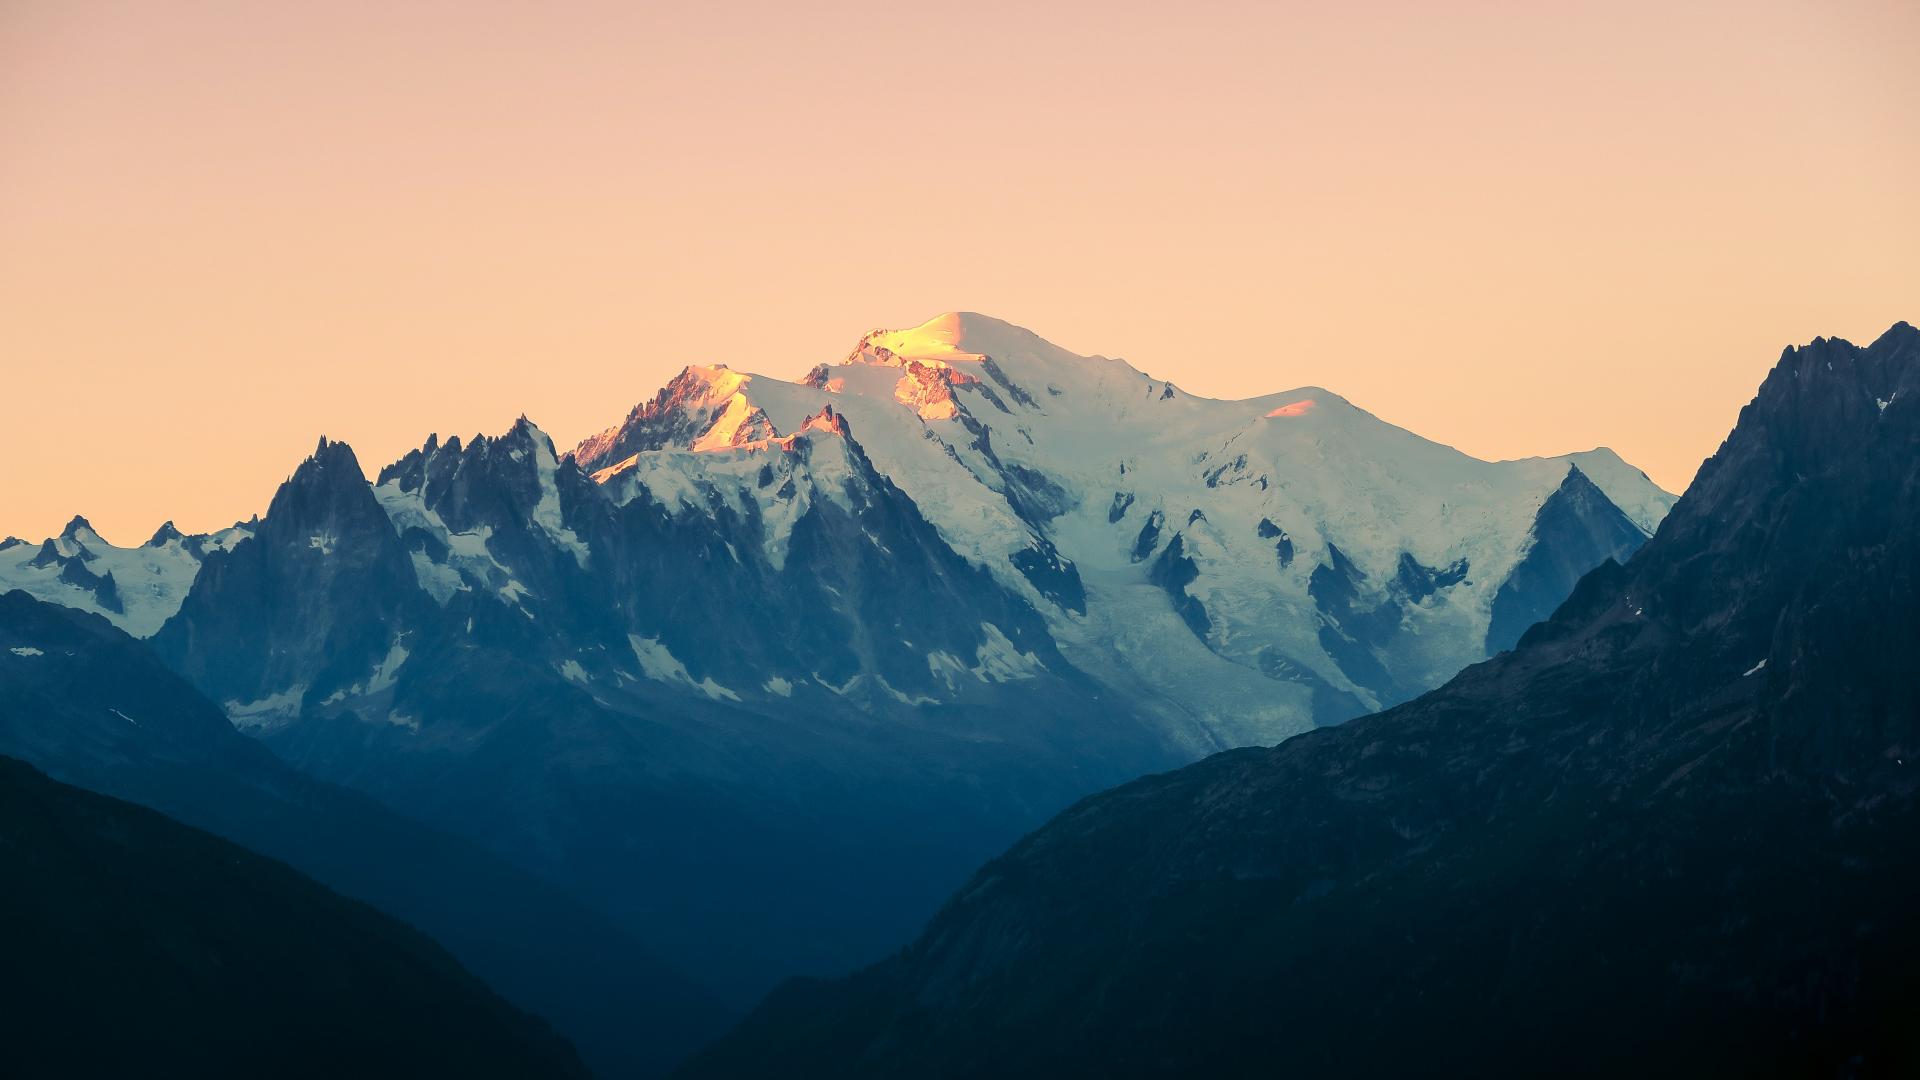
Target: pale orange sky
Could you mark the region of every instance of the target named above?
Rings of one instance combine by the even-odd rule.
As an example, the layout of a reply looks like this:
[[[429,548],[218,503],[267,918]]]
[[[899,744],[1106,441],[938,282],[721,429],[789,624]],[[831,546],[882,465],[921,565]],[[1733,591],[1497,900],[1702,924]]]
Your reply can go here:
[[[370,472],[433,432],[501,431],[524,410],[563,446],[616,420],[687,362],[718,362],[787,377],[845,355],[862,332],[966,308],[1014,320],[1075,351],[1118,355],[1195,393],[1235,397],[1317,383],[1420,433],[1489,458],[1612,446],[1670,489],[1681,489],[1785,345],[1827,334],[1866,340],[1920,308],[1920,6],[1906,2],[1517,3],[597,4],[0,0],[0,531],[38,540],[81,511],[115,542],[138,543],[165,517],[202,530],[257,512],[321,433],[352,442]]]

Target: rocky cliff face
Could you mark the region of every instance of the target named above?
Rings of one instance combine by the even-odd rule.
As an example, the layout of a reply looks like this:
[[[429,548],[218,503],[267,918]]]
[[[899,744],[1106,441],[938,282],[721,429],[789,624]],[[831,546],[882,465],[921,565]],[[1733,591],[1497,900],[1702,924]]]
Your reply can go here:
[[[842,983],[792,985],[688,1072],[692,1075],[1267,1074],[1471,1074],[1902,1075],[1920,1062],[1908,1016],[1919,995],[1920,924],[1909,910],[1920,868],[1909,838],[1920,817],[1912,765],[1920,718],[1920,404],[1920,332],[1902,323],[1867,348],[1827,339],[1787,352],[1656,536],[1624,565],[1607,561],[1512,651],[1403,706],[1265,749],[1236,751],[1087,800],[982,869],[903,955]]]
[[[270,728],[293,722],[308,695],[323,699],[347,687],[393,652],[418,620],[422,607],[412,568],[394,528],[372,494],[349,446],[324,440],[280,488],[254,534],[207,558],[178,612],[152,640],[156,650],[206,694],[223,703],[237,725]]]
[[[1647,534],[1610,501],[1573,465],[1564,481],[1542,505],[1530,529],[1528,549],[1493,597],[1485,650],[1491,655],[1511,648],[1529,627],[1549,617],[1587,571],[1608,561],[1624,563],[1647,541]]]

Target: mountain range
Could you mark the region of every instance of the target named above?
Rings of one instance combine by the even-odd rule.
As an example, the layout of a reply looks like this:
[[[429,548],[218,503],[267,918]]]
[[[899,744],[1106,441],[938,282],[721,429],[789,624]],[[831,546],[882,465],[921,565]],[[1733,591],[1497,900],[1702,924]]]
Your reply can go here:
[[[637,530],[700,530],[686,539],[723,546],[730,576],[783,574],[796,527],[852,507],[842,493],[874,485],[936,534],[928,540],[990,579],[977,592],[1032,608],[1068,662],[1130,695],[1168,737],[1196,749],[1266,741],[1407,698],[1511,642],[1603,557],[1628,555],[1656,526],[1673,500],[1609,450],[1490,464],[1416,437],[1314,387],[1235,402],[1196,398],[1113,359],[1073,355],[1020,328],[977,314],[946,314],[907,331],[869,333],[847,359],[788,382],[720,367],[690,367],[619,423],[562,456],[525,420],[501,437],[437,440],[379,471],[373,493],[407,559],[369,548],[351,556],[411,562],[416,586],[444,610],[463,592],[531,622],[559,605],[607,607],[608,596],[567,596],[572,580],[604,581],[630,554],[593,545],[657,547],[670,538]],[[825,692],[865,707],[967,699],[988,656],[1018,665],[1012,627],[975,628],[912,656],[863,609],[836,613],[862,630],[863,643],[756,642],[753,656],[719,655],[744,635],[719,625],[744,609],[712,603],[664,621],[671,594],[625,596],[620,628],[643,642],[565,642],[564,648],[625,654],[600,663],[726,701],[775,704]],[[139,549],[114,548],[79,518],[38,546],[8,539],[0,580],[50,600],[98,611],[138,637],[152,636],[181,609],[210,553],[222,556],[262,528],[259,518],[207,536],[182,536],[169,522]],[[254,674],[219,685],[237,713],[269,725],[299,715],[315,686],[287,680],[331,677],[306,670]],[[341,538],[320,530],[295,539],[328,556]],[[331,678],[375,676],[389,650],[375,646],[361,669]],[[636,588],[661,584],[638,576],[687,568],[623,566]],[[571,654],[590,680],[619,677]],[[349,528],[378,522],[360,499]],[[868,577],[923,568],[879,566]],[[397,579],[381,595],[407,594]]]
[[[1236,750],[1084,800],[978,871],[907,950],[844,981],[791,983],[685,1071],[688,1076],[1280,1075],[1898,1076],[1920,1069],[1913,1014],[1920,1001],[1920,927],[1910,908],[1920,884],[1920,782],[1910,761],[1920,742],[1920,332],[1902,322],[1866,348],[1826,338],[1786,352],[1651,541],[1624,562],[1607,559],[1513,649],[1398,707],[1266,747]]]
[[[350,447],[322,438],[258,517],[203,536],[165,526],[137,549],[111,546],[81,517],[44,543],[0,542],[0,578],[22,647],[53,655],[33,634],[64,635],[165,690],[96,701],[78,676],[18,712],[5,746],[60,778],[136,800],[293,862],[304,847],[254,823],[258,806],[301,805],[309,829],[351,804],[354,836],[404,825],[423,847],[487,860],[587,912],[569,949],[603,936],[636,957],[605,985],[697,1006],[708,998],[682,971],[742,1006],[786,975],[848,971],[905,943],[971,870],[1078,797],[1232,747],[1268,744],[1411,699],[1517,640],[1592,568],[1631,558],[1664,519],[1673,500],[1610,451],[1489,463],[1415,436],[1317,387],[1240,401],[1205,400],[1116,360],[1076,355],[985,315],[948,314],[908,330],[865,334],[847,357],[787,381],[719,366],[694,367],[567,453],[525,418],[501,435],[428,440],[370,476]],[[415,919],[515,1003],[551,1019],[600,1068],[615,1055],[598,991],[558,995],[549,966],[492,966],[460,944],[439,901],[366,895],[404,859],[301,866],[325,883]],[[250,794],[228,800],[123,764],[129,734],[106,722],[156,692],[181,700],[222,762],[193,772]],[[660,1025],[689,1039],[720,1012],[696,1006]],[[0,702],[27,685],[23,658],[0,665]],[[52,721],[67,693],[86,703],[83,721]]]

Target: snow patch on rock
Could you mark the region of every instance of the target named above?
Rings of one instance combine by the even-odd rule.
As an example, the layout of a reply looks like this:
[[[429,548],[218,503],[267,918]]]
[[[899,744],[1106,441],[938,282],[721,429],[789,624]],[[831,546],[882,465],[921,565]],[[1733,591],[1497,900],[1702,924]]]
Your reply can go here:
[[[710,676],[697,681],[693,679],[683,663],[659,640],[630,634],[629,643],[644,676],[655,681],[681,685],[694,689],[711,699],[736,701],[740,700],[739,695],[732,690],[715,682]]]
[[[229,700],[222,705],[226,715],[236,728],[253,733],[269,732],[285,726],[298,718],[307,687],[303,684],[290,687],[278,693],[250,701]]]
[[[435,511],[427,507],[421,491],[404,491],[396,479],[374,487],[374,494],[396,531],[404,537],[409,529],[418,528],[435,538],[447,553],[442,563],[423,550],[413,550],[410,555],[418,583],[443,608],[455,593],[475,589],[492,593],[509,605],[517,605],[527,592],[504,564],[494,557],[488,545],[492,530],[486,526],[467,532],[454,532]],[[558,518],[557,494],[551,512]]]
[[[589,549],[572,530],[564,524],[556,477],[557,459],[550,440],[536,428],[532,430],[539,497],[532,515],[534,521],[551,538],[572,555],[580,567],[585,568],[589,562]]]
[[[1030,651],[1021,651],[995,624],[983,623],[981,629],[986,640],[976,650],[976,665],[971,671],[983,681],[1004,682],[1035,677],[1044,671],[1044,666],[1036,655]]]

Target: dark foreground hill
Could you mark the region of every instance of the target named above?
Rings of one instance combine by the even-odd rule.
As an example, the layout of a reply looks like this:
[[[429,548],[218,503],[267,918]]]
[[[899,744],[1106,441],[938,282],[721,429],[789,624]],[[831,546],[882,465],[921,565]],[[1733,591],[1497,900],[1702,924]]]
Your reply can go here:
[[[343,898],[289,868],[146,809],[54,782],[16,758],[0,758],[0,934],[4,936],[5,978],[0,981],[0,1029],[5,1031],[6,1072],[15,1077],[130,1076],[373,1076],[562,1077],[587,1075],[569,1044],[542,1022],[501,1000],[428,938],[363,904]]]
[[[1827,339],[1787,352],[1656,536],[1625,565],[1605,563],[1517,647],[1405,706],[1263,749],[1238,750],[1086,800],[981,870],[907,951],[847,981],[790,984],[686,1072],[692,1075],[1914,1075],[1920,1060],[1920,510],[1920,331],[1901,323],[1867,349]]]
[[[305,777],[232,727],[220,710],[156,659],[148,648],[95,615],[52,605],[17,591],[0,595],[0,753],[24,759],[57,779],[142,805],[294,866],[324,884],[423,930],[511,1002],[550,1021],[575,1044],[597,1072],[621,1076],[656,1074],[718,1032],[725,1015],[703,991],[596,912],[561,890],[464,840],[416,823],[362,795]]]

